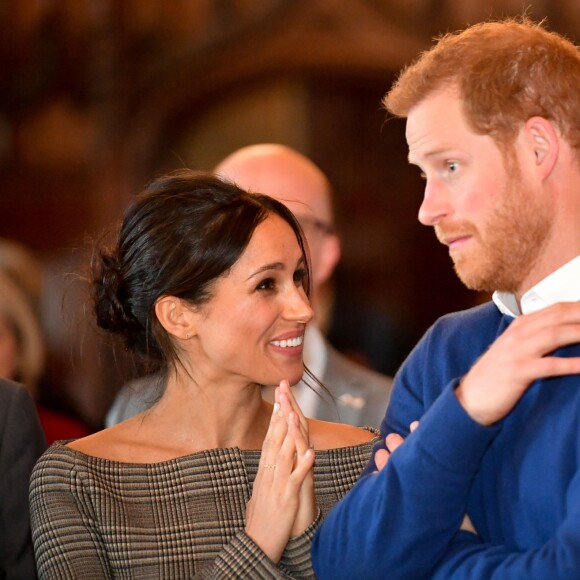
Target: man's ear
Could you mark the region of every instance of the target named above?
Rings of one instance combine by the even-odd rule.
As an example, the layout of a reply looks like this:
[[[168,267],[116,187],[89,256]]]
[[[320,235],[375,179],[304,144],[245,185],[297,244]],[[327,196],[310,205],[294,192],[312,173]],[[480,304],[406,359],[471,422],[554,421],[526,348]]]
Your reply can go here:
[[[195,335],[194,317],[190,306],[182,300],[173,296],[163,296],[157,300],[155,307],[155,313],[160,323],[168,333],[180,339],[187,340]]]
[[[322,251],[320,252],[318,268],[319,270],[319,278],[318,283],[321,284],[327,281],[331,276],[336,266],[340,259],[341,253],[340,238],[335,234],[329,234],[323,241]]]
[[[537,116],[529,118],[524,127],[525,136],[534,157],[535,166],[541,178],[544,179],[550,175],[554,168],[558,159],[559,151],[559,136],[552,122],[542,117]]]

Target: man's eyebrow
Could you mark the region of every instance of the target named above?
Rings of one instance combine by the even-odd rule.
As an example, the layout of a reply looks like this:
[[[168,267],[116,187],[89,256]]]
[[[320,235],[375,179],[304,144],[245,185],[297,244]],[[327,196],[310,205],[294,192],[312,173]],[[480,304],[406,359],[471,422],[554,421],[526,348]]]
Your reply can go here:
[[[434,149],[426,153],[421,155],[421,159],[426,159],[448,153],[452,149],[449,147],[439,147],[441,148]],[[407,158],[409,163],[417,165],[417,161],[412,160],[415,159],[410,151]]]

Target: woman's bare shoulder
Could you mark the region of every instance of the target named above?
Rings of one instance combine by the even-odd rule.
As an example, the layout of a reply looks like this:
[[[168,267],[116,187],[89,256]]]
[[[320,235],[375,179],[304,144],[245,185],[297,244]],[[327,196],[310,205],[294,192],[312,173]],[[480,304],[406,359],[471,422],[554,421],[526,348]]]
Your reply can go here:
[[[377,437],[377,434],[365,429],[350,425],[309,419],[309,432],[311,442],[315,449],[329,449],[359,445],[370,441]]]
[[[115,455],[118,451],[119,444],[123,439],[123,435],[124,429],[119,429],[117,424],[116,426],[101,430],[87,436],[67,443],[66,446],[87,455],[107,459],[116,459]]]
[[[93,457],[115,461],[133,463],[149,463],[167,459],[167,452],[161,454],[157,445],[152,445],[145,434],[140,432],[139,425],[133,417],[131,419],[102,430],[83,438],[67,443],[67,447]]]

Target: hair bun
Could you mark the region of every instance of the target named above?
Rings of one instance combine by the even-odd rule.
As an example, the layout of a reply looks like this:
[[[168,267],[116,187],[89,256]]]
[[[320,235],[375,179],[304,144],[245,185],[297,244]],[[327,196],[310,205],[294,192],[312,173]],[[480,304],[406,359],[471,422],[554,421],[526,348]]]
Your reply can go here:
[[[141,325],[132,313],[128,299],[121,262],[117,254],[113,252],[99,251],[93,260],[93,283],[95,311],[98,325],[106,330],[123,335],[128,340],[137,330],[142,330]]]

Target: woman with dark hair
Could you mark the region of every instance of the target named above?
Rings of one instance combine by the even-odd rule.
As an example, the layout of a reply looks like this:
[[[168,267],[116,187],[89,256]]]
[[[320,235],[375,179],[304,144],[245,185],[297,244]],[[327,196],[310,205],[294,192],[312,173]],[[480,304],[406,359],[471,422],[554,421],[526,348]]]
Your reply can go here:
[[[309,270],[304,240],[296,220],[284,205],[266,196],[250,194],[213,176],[185,170],[156,180],[138,197],[126,215],[115,247],[98,252],[92,267],[96,317],[100,327],[123,336],[128,347],[151,362],[153,369],[164,375],[165,392],[152,408],[126,421],[85,438],[52,446],[37,463],[31,483],[31,511],[34,543],[40,578],[86,577],[93,578],[134,578],[311,577],[310,541],[321,519],[354,483],[368,460],[376,434],[355,427],[304,419],[289,387],[303,377],[302,344],[305,327],[313,315],[308,300]],[[274,406],[260,397],[262,385],[278,385]]]

